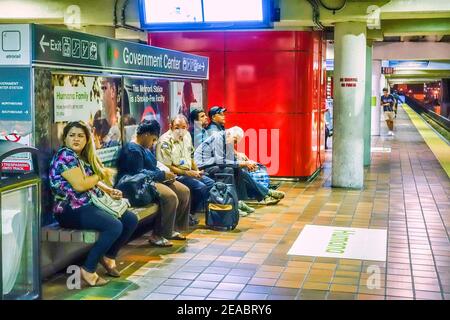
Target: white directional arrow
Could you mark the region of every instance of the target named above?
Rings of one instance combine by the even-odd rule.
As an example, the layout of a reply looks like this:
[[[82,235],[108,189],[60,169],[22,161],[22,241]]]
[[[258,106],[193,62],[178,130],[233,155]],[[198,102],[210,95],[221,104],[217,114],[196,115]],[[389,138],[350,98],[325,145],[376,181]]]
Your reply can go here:
[[[39,43],[43,52],[44,53],[45,53],[45,49],[44,46],[48,46],[50,45],[49,42],[44,42],[45,35],[43,35]]]

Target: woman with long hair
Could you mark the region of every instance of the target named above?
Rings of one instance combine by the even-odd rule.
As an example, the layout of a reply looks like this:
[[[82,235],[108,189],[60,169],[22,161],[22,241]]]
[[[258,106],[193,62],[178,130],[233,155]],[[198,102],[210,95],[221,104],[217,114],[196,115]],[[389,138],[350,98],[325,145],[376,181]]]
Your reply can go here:
[[[134,213],[126,211],[119,219],[94,205],[91,199],[91,195],[102,196],[104,192],[108,194],[114,199],[122,199],[122,191],[112,188],[112,175],[109,169],[105,168],[96,154],[91,129],[82,121],[68,123],[63,130],[62,140],[63,144],[56,153],[51,161],[49,174],[50,184],[55,200],[53,211],[56,219],[62,227],[66,228],[95,230],[100,233],[97,241],[89,252],[87,257],[81,269],[81,277],[91,286],[99,286],[108,283],[95,272],[99,261],[106,270],[108,275],[115,277],[120,277],[115,260],[119,250],[127,241],[137,227],[138,219]]]

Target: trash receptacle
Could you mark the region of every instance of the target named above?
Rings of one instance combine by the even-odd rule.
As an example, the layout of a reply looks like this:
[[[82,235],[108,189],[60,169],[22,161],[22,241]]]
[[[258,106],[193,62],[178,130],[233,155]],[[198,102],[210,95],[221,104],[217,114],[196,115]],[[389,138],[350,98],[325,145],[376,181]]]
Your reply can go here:
[[[38,163],[38,150],[21,144],[8,141],[0,141],[0,211],[1,215],[0,224],[1,233],[0,242],[0,286],[0,300],[28,300],[41,298],[40,259],[40,238],[41,218],[40,214],[41,202],[40,196],[41,184]],[[27,157],[31,154],[31,164],[28,169],[21,166],[9,166],[15,162],[3,162],[6,158],[14,156],[18,159]],[[8,170],[5,169],[8,164]]]

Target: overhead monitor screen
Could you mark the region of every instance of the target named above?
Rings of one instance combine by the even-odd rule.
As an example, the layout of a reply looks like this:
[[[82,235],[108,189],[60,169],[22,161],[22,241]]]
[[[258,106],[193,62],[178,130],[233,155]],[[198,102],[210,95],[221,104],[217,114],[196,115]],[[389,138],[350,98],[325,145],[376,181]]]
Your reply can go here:
[[[146,1],[145,10],[145,18],[148,23],[181,23],[185,22],[192,23],[203,22],[202,11],[202,5],[201,0],[154,0],[150,1]]]
[[[239,21],[263,21],[263,2],[260,0],[229,0],[225,1],[219,0],[203,0],[205,22]]]
[[[147,30],[151,31],[166,30],[209,30],[268,28],[273,28],[272,24],[273,0],[139,0],[140,8],[141,28]]]

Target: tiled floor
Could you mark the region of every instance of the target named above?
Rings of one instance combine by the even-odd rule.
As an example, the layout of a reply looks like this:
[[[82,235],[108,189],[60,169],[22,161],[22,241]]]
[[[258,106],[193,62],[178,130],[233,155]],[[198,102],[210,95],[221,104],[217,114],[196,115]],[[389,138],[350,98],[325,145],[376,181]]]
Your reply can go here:
[[[396,125],[397,134],[394,138],[383,135],[372,140],[373,147],[391,148],[391,152],[376,150],[372,154],[372,166],[366,170],[364,190],[331,189],[331,171],[329,159],[320,175],[313,182],[283,183],[281,189],[288,195],[278,206],[259,207],[255,213],[242,219],[237,229],[231,232],[218,232],[199,227],[191,232],[187,243],[178,242],[170,249],[156,249],[149,246],[144,238],[135,240],[124,248],[119,259],[122,277],[101,288],[88,288],[80,290],[67,290],[65,273],[58,275],[44,284],[44,299],[249,299],[266,300],[285,299],[450,299],[450,246],[448,233],[450,222],[450,180],[403,110],[400,110]],[[388,229],[387,262],[379,262],[315,257],[287,256],[288,251],[305,224]],[[373,270],[379,271],[378,286],[373,275]]]

